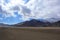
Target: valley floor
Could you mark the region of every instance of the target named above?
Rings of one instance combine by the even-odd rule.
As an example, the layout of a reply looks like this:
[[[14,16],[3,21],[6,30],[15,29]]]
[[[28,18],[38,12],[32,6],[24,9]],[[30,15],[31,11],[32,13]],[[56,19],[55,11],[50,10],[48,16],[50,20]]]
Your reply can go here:
[[[0,40],[60,40],[60,27],[23,27],[25,28],[21,27],[10,27],[12,28],[8,27],[9,28],[0,27]]]

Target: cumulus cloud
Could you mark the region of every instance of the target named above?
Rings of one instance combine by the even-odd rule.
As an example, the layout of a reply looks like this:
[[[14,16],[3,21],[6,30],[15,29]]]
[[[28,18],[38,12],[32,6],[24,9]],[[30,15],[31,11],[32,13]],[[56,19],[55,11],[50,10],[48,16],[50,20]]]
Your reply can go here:
[[[25,20],[23,21],[30,20],[30,18],[33,19],[42,19],[46,20],[50,22],[55,22],[60,20],[60,0],[8,0],[10,1],[6,0],[7,1],[3,0],[0,0],[0,12],[4,17],[12,17],[10,16],[14,17],[18,17],[17,16],[14,12],[19,12],[16,14],[23,16],[19,19]],[[7,15],[8,16],[6,16],[6,15]]]

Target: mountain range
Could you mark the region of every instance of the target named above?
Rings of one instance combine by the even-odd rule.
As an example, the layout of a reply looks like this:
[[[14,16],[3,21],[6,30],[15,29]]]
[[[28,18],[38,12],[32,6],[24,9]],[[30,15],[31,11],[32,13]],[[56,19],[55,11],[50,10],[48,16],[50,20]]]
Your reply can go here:
[[[14,25],[14,26],[18,26],[21,27],[19,26],[24,27],[60,27],[60,21],[52,23],[51,23],[47,21],[45,21],[47,22],[38,20],[32,19],[34,20],[27,21],[20,23]]]
[[[43,21],[32,19],[32,20],[19,23],[12,25],[11,25],[0,23],[0,26],[9,26],[20,27],[60,27],[60,21],[52,23],[51,23],[47,21],[45,21],[47,22]]]

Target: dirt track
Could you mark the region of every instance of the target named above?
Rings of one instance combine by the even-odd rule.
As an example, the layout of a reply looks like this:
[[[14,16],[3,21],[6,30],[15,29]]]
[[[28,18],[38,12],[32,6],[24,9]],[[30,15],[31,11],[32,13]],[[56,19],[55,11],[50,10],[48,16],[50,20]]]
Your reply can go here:
[[[27,29],[15,28],[0,28],[0,40],[60,40],[60,29],[51,29],[53,30],[49,29],[50,30],[46,29],[48,30],[44,29],[38,29],[40,30],[36,29]]]

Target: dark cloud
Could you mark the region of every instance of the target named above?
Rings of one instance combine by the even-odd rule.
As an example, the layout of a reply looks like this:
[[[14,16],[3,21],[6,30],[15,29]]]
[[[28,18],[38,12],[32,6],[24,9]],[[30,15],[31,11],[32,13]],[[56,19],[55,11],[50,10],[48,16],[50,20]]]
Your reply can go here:
[[[31,10],[28,8],[24,6],[22,6],[22,12],[25,13],[29,13],[27,14],[31,13]]]
[[[11,7],[10,10],[19,11],[20,11],[20,10],[19,6],[13,6],[15,7]]]
[[[3,11],[1,5],[0,7],[0,15],[2,12]]]

